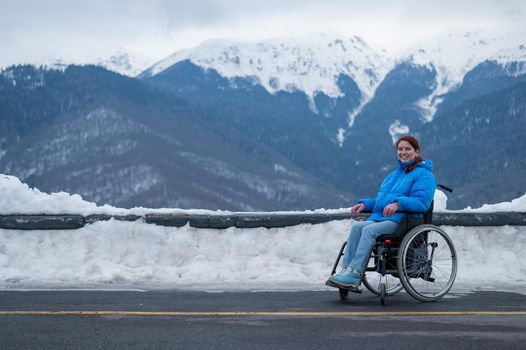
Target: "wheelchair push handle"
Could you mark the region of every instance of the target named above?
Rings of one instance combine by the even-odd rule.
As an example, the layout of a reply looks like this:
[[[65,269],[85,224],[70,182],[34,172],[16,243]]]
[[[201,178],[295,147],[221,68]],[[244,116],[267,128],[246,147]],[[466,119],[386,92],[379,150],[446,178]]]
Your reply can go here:
[[[437,186],[435,187],[442,189],[451,193],[453,192],[453,189],[447,186],[441,184],[437,184]]]

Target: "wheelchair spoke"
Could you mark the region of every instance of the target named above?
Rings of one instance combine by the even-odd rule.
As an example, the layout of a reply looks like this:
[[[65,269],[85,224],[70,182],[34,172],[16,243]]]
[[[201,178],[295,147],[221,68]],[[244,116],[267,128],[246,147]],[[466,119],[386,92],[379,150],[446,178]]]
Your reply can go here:
[[[378,258],[373,252],[373,254],[368,265],[368,271],[366,271],[363,282],[364,286],[371,292],[376,295],[380,295],[380,285],[382,281],[382,275],[377,272],[378,267],[375,262]],[[386,286],[386,294],[389,296],[393,295],[399,292],[403,287],[399,279],[387,273],[384,279]],[[392,268],[396,268],[393,265]]]
[[[433,301],[439,299],[448,292],[452,285],[456,275],[457,260],[455,251],[451,241],[445,232],[433,225],[422,225],[409,232],[401,243],[401,255],[398,262],[399,270],[401,270],[401,280],[406,290],[414,297],[422,301]]]
[[[447,270],[449,271],[445,271],[439,268],[435,268],[434,267],[432,276],[433,275],[436,281],[439,281],[439,283],[447,284],[448,279],[451,273],[450,269]]]

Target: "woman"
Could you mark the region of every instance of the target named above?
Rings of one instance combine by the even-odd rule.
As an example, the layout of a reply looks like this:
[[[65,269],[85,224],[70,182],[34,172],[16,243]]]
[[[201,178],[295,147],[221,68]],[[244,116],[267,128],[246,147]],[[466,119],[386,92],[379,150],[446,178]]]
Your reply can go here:
[[[366,199],[358,200],[356,205],[351,208],[352,215],[364,211],[373,212],[366,222],[359,222],[352,225],[343,259],[342,270],[329,278],[328,284],[354,288],[358,287],[361,283],[373,248],[377,237],[381,235],[394,233],[398,225],[405,215],[399,211],[423,212],[427,211],[433,199],[436,186],[436,182],[432,172],[432,161],[421,159],[419,143],[415,137],[407,135],[400,138],[396,143],[398,162],[398,167],[385,178],[375,199]]]

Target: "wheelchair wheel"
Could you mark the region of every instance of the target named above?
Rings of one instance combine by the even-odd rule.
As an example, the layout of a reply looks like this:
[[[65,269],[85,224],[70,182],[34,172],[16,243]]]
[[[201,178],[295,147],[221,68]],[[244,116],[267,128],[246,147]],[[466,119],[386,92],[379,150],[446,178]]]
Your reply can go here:
[[[457,273],[457,256],[453,243],[447,234],[437,226],[427,224],[416,227],[406,234],[400,245],[399,254],[397,264],[401,282],[406,291],[414,298],[423,302],[432,302],[440,299],[449,291],[453,284]]]
[[[345,289],[339,289],[339,295],[341,300],[344,301],[348,299],[349,291]]]
[[[377,272],[373,271],[369,271],[365,273],[362,283],[365,287],[372,293],[379,296],[381,290],[380,286],[382,281],[382,275]],[[391,296],[401,291],[403,287],[399,279],[390,275],[385,275],[385,292],[386,296]]]

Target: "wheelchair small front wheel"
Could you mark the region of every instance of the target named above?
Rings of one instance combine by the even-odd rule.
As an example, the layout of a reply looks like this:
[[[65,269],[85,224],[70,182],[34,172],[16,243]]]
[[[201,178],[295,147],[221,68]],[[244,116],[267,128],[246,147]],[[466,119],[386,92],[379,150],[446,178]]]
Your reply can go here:
[[[367,271],[365,274],[362,282],[365,287],[372,293],[379,296],[380,294],[380,286],[382,279],[382,275],[375,271]],[[403,289],[403,287],[399,279],[391,275],[386,275],[386,280],[385,284],[386,288],[386,295],[389,296],[395,295]]]
[[[386,285],[385,283],[381,283],[380,286],[380,293],[379,291],[380,301],[381,305],[385,305],[385,300],[387,295],[386,290]]]
[[[378,255],[374,251],[369,260],[367,268],[362,281],[363,285],[372,293],[378,296],[380,295],[380,285],[383,281],[386,286],[386,295],[389,296],[395,295],[403,289],[403,287],[399,279],[391,274],[387,274],[384,276],[378,272]]]
[[[341,289],[340,287],[339,291],[339,295],[341,300],[344,301],[348,299],[349,291],[345,289]]]
[[[457,257],[455,248],[449,236],[441,229],[435,225],[425,224],[416,227],[406,234],[401,243],[399,253],[397,264],[401,282],[404,288],[412,297],[423,302],[431,302],[441,299],[451,288],[456,277],[457,269]]]

